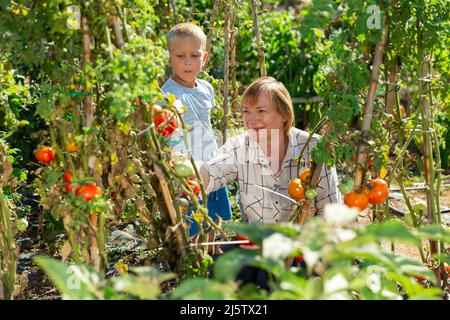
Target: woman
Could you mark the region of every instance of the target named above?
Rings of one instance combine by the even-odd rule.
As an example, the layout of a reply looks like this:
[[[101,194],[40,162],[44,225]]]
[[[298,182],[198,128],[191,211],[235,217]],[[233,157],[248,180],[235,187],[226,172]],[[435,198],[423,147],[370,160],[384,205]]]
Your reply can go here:
[[[228,139],[214,158],[202,164],[200,170],[207,193],[217,190],[225,186],[227,182],[237,178],[239,186],[239,196],[243,221],[248,222],[274,223],[287,221],[292,211],[294,203],[288,199],[288,182],[297,177],[297,168],[299,155],[308,138],[308,133],[293,127],[294,115],[291,98],[284,85],[271,77],[263,77],[253,82],[244,93],[242,100],[242,107],[243,119],[247,132],[237,137]],[[335,168],[327,169],[324,165],[317,189],[317,198],[312,202],[317,214],[321,214],[325,205],[329,203],[340,202],[340,194],[337,189],[338,180]],[[303,155],[306,165],[311,162],[310,151],[318,142],[318,136],[314,136]]]

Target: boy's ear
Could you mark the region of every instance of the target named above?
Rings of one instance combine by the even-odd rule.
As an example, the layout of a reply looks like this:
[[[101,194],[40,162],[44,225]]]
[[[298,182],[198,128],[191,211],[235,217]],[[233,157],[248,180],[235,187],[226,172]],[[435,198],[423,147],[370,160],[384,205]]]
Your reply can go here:
[[[202,60],[203,64],[205,64],[207,60],[209,55],[207,51],[205,49],[203,57],[203,62]]]

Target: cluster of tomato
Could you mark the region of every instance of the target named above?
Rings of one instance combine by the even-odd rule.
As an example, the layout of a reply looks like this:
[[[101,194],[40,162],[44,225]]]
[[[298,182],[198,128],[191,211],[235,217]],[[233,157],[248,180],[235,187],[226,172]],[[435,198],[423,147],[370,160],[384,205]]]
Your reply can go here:
[[[73,181],[73,177],[72,173],[68,170],[64,173],[63,178],[64,182],[66,182],[65,187],[66,192],[68,193],[72,192],[73,188],[73,184],[74,186],[76,191],[75,192],[76,196],[82,197],[86,202],[93,200],[96,196],[100,196],[102,193],[100,189],[95,184],[91,183],[87,183],[80,186],[80,184],[74,184]]]
[[[75,194],[80,197],[82,197],[86,201],[90,201],[97,196],[101,195],[101,190],[95,184],[91,183],[87,183],[82,185],[73,183],[73,176],[70,171],[66,171],[63,176],[64,183],[66,181],[65,188],[66,192],[69,193],[73,191],[73,186],[75,186]],[[39,149],[35,152],[35,156],[38,161],[43,164],[49,164],[54,160],[55,156],[55,151],[50,147],[46,146]],[[71,152],[78,152],[80,148],[73,148]]]
[[[370,183],[366,186],[358,188],[353,188],[353,182],[349,180],[349,181],[342,183],[339,187],[341,193],[345,195],[344,198],[344,203],[349,207],[354,207],[358,208],[362,211],[366,209],[369,204],[378,204],[382,202],[387,198],[389,194],[389,190],[387,182],[382,179],[378,178],[370,181]]]
[[[157,132],[165,138],[169,138],[178,127],[179,126],[177,118],[175,114],[171,111],[166,109],[162,109],[160,106],[155,104],[152,109],[153,115],[153,122]]]
[[[317,192],[315,188],[309,187],[311,176],[311,168],[307,168],[299,174],[299,177],[292,180],[288,183],[288,193],[293,200],[299,201],[305,199],[312,200],[317,196]]]

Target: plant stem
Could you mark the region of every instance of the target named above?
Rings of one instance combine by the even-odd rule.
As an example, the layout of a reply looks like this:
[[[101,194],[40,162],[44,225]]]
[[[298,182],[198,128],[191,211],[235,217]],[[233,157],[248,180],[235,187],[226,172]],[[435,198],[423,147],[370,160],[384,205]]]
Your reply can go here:
[[[430,129],[431,115],[430,106],[427,93],[428,89],[427,80],[429,73],[427,55],[423,46],[423,31],[421,28],[422,17],[421,16],[421,10],[424,8],[418,8],[416,17],[417,39],[418,65],[418,69],[417,73],[419,77],[418,105],[420,106],[422,118],[423,142],[423,154],[424,170],[427,200],[427,212],[432,224],[436,224],[439,223],[436,211],[436,205],[434,195],[436,191],[434,187],[435,176],[432,146]],[[439,253],[440,250],[437,241],[430,240],[430,249],[432,256]],[[422,7],[424,6],[423,0],[418,4]]]
[[[261,78],[267,76],[267,73],[265,63],[264,46],[262,41],[261,34],[259,26],[259,22],[257,8],[255,0],[250,0],[252,10],[254,27],[257,44],[258,50],[258,60],[260,71]]]
[[[365,145],[362,143],[366,135],[370,130],[371,125],[374,102],[375,98],[375,94],[378,82],[378,76],[381,63],[382,63],[384,51],[389,31],[388,26],[388,19],[386,18],[384,22],[384,28],[381,40],[376,46],[374,62],[372,68],[371,79],[369,87],[369,91],[366,99],[366,103],[362,126],[361,131],[361,141],[359,145],[358,152],[357,162],[356,166],[355,185],[356,188],[362,186],[363,182],[363,171],[365,156]]]
[[[230,18],[230,13],[232,9],[232,5],[231,0],[227,0],[226,5],[225,11],[224,32],[224,76],[223,107],[224,117],[223,115],[222,138],[224,144],[227,138],[228,116],[228,102],[229,92],[229,66],[230,44],[229,40]]]
[[[15,243],[14,234],[11,223],[11,214],[4,196],[2,183],[0,181],[0,258],[0,280],[3,285],[3,298],[7,300],[12,300],[13,296],[16,274],[17,261]]]

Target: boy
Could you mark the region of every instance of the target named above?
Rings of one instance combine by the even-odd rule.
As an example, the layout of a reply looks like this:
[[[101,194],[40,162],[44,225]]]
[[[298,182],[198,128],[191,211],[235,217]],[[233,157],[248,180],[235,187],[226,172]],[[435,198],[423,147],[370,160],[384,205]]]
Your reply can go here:
[[[167,36],[167,42],[169,54],[169,63],[173,70],[173,76],[161,87],[164,93],[173,93],[187,109],[183,116],[183,120],[191,129],[188,140],[195,161],[209,161],[219,150],[212,129],[210,118],[210,113],[215,104],[213,88],[211,84],[206,81],[197,78],[208,57],[206,49],[206,36],[200,27],[190,23],[182,23],[172,27]],[[214,220],[218,220],[216,214],[220,216],[222,220],[231,220],[231,209],[228,197],[228,189],[224,187],[208,195],[207,207],[209,214]],[[192,222],[188,234],[193,237],[197,232],[197,222]],[[184,145],[180,144],[175,147]]]

